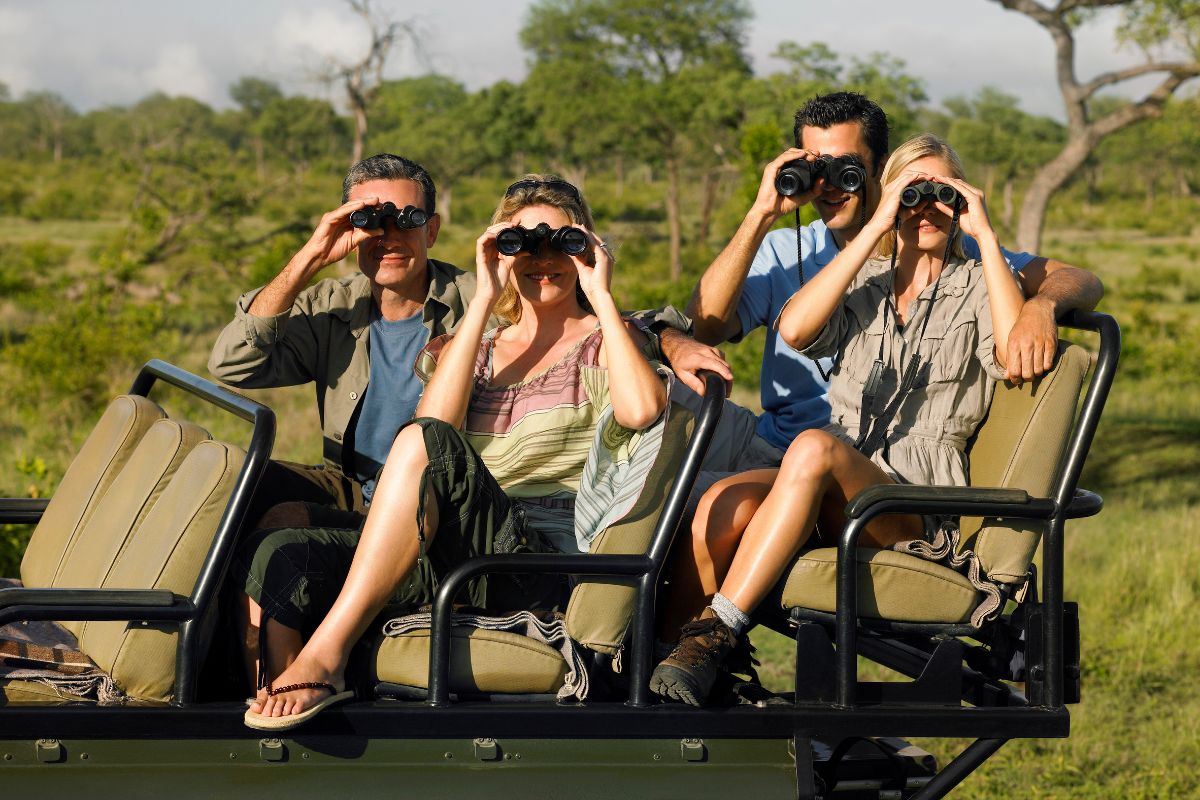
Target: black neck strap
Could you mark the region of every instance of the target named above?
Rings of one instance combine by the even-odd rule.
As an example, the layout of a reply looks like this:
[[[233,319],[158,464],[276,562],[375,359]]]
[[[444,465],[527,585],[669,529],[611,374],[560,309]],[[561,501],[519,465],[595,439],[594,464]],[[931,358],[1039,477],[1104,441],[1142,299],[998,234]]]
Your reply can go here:
[[[860,416],[859,435],[854,447],[868,457],[885,445],[888,428],[898,412],[905,398],[915,386],[921,371],[920,350],[937,299],[941,277],[946,271],[954,241],[957,234],[960,209],[956,203],[953,213],[949,234],[942,260],[942,268],[934,284],[929,304],[916,341],[916,346],[907,364],[897,390],[879,416],[872,415],[881,386],[884,367],[884,350],[888,337],[888,317],[890,311],[898,326],[899,314],[895,307],[894,288],[900,221],[898,215],[893,230],[896,235],[891,257],[888,291],[884,299],[883,318],[883,333],[878,354],[864,385]]]

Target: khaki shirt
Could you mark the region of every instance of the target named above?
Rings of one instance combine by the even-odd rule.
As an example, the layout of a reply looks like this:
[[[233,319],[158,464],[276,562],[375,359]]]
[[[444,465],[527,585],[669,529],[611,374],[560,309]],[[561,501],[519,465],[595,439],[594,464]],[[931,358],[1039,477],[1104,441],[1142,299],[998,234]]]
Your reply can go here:
[[[353,475],[353,453],[343,451],[355,411],[364,396],[370,376],[368,338],[373,300],[369,279],[360,273],[344,278],[323,280],[301,292],[289,312],[267,317],[251,315],[248,310],[260,288],[240,296],[233,320],[220,332],[207,365],[214,376],[232,386],[251,389],[299,385],[314,381],[324,438],[323,452],[326,465],[345,475]],[[475,276],[446,263],[429,259],[430,282],[422,319],[432,338],[455,330],[475,289]]]
[[[919,347],[921,363],[919,377],[889,425],[885,445],[870,458],[895,480],[914,484],[969,485],[965,445],[985,415],[997,380],[1003,380],[1003,371],[995,362],[992,318],[982,268],[976,261],[951,261],[942,274],[930,320],[919,343],[923,322],[930,313],[933,283],[909,306],[907,323],[899,330],[895,316],[889,312],[885,331],[883,309],[890,292],[889,259],[872,259],[865,264],[816,340],[800,352],[811,358],[838,355],[830,383],[831,423],[824,429],[851,445],[859,436],[864,385],[883,343],[883,378],[871,415],[879,416],[897,391],[911,354]]]

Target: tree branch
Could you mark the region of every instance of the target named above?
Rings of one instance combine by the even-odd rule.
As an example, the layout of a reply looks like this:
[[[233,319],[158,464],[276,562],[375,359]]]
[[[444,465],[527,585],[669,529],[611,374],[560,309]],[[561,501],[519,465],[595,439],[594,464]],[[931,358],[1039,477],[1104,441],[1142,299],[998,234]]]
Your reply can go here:
[[[1078,88],[1082,97],[1089,97],[1102,87],[1118,83],[1148,74],[1159,72],[1168,72],[1174,75],[1184,75],[1186,79],[1200,74],[1200,62],[1182,62],[1166,63],[1150,62],[1132,67],[1099,75]]]

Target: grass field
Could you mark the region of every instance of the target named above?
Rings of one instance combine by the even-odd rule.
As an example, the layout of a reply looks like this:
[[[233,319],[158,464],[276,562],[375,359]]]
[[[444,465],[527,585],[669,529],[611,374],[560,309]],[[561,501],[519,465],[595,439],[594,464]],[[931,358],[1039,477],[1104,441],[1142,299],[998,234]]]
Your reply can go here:
[[[1153,238],[1139,233],[1101,230],[1050,235],[1042,251],[1093,270],[1106,282],[1107,294],[1101,307],[1123,324],[1125,351],[1117,383],[1084,474],[1083,485],[1104,495],[1107,504],[1101,516],[1069,525],[1067,545],[1067,597],[1080,602],[1083,633],[1083,703],[1072,708],[1072,736],[1064,741],[1013,742],[959,791],[963,797],[1108,798],[1174,798],[1200,796],[1200,701],[1193,690],[1200,673],[1200,629],[1195,617],[1200,591],[1200,370],[1200,274],[1195,273],[1200,237]],[[43,495],[50,492],[91,421],[73,397],[37,402],[29,387],[9,384],[10,401],[0,404],[0,494]],[[215,326],[225,321],[241,288],[225,286],[200,309],[167,302],[167,314],[192,314],[197,320],[146,342],[122,343],[124,360],[99,377],[109,393],[124,389],[143,357],[162,356],[202,375]],[[111,220],[46,224],[0,218],[0,246],[71,242],[58,275],[80,275],[90,267],[92,250],[118,228]],[[274,407],[280,420],[276,457],[318,462],[319,428],[311,386],[247,393]],[[791,646],[783,637],[759,631],[753,637],[764,658],[763,676],[770,687],[787,688],[792,683]],[[633,271],[618,275],[618,296],[632,306],[657,295],[682,303],[689,286],[664,284],[662,278]],[[0,293],[0,345],[20,343],[26,326],[49,311]],[[753,339],[728,350],[738,375],[735,399],[757,405],[757,367],[761,344]],[[449,226],[435,253],[446,260],[467,264],[474,233],[467,225]],[[28,532],[10,526],[0,531],[0,575],[15,572],[14,547]],[[235,424],[205,416],[217,436],[239,438],[245,434]],[[943,758],[962,743],[930,739],[919,743]],[[647,263],[632,243],[622,258],[628,263]],[[12,368],[0,358],[0,376],[13,380]],[[102,334],[96,330],[73,333],[82,337]],[[25,383],[50,377],[23,375]],[[72,291],[69,279],[62,284],[65,297]]]

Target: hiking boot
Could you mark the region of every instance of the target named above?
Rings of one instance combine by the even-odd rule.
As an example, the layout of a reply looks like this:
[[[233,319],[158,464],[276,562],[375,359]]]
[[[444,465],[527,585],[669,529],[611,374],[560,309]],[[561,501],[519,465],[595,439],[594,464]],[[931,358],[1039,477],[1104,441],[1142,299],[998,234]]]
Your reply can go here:
[[[698,706],[704,704],[721,670],[722,664],[737,643],[736,636],[724,622],[714,616],[687,623],[682,627],[680,641],[668,657],[657,666],[652,675],[650,689],[663,698]]]

